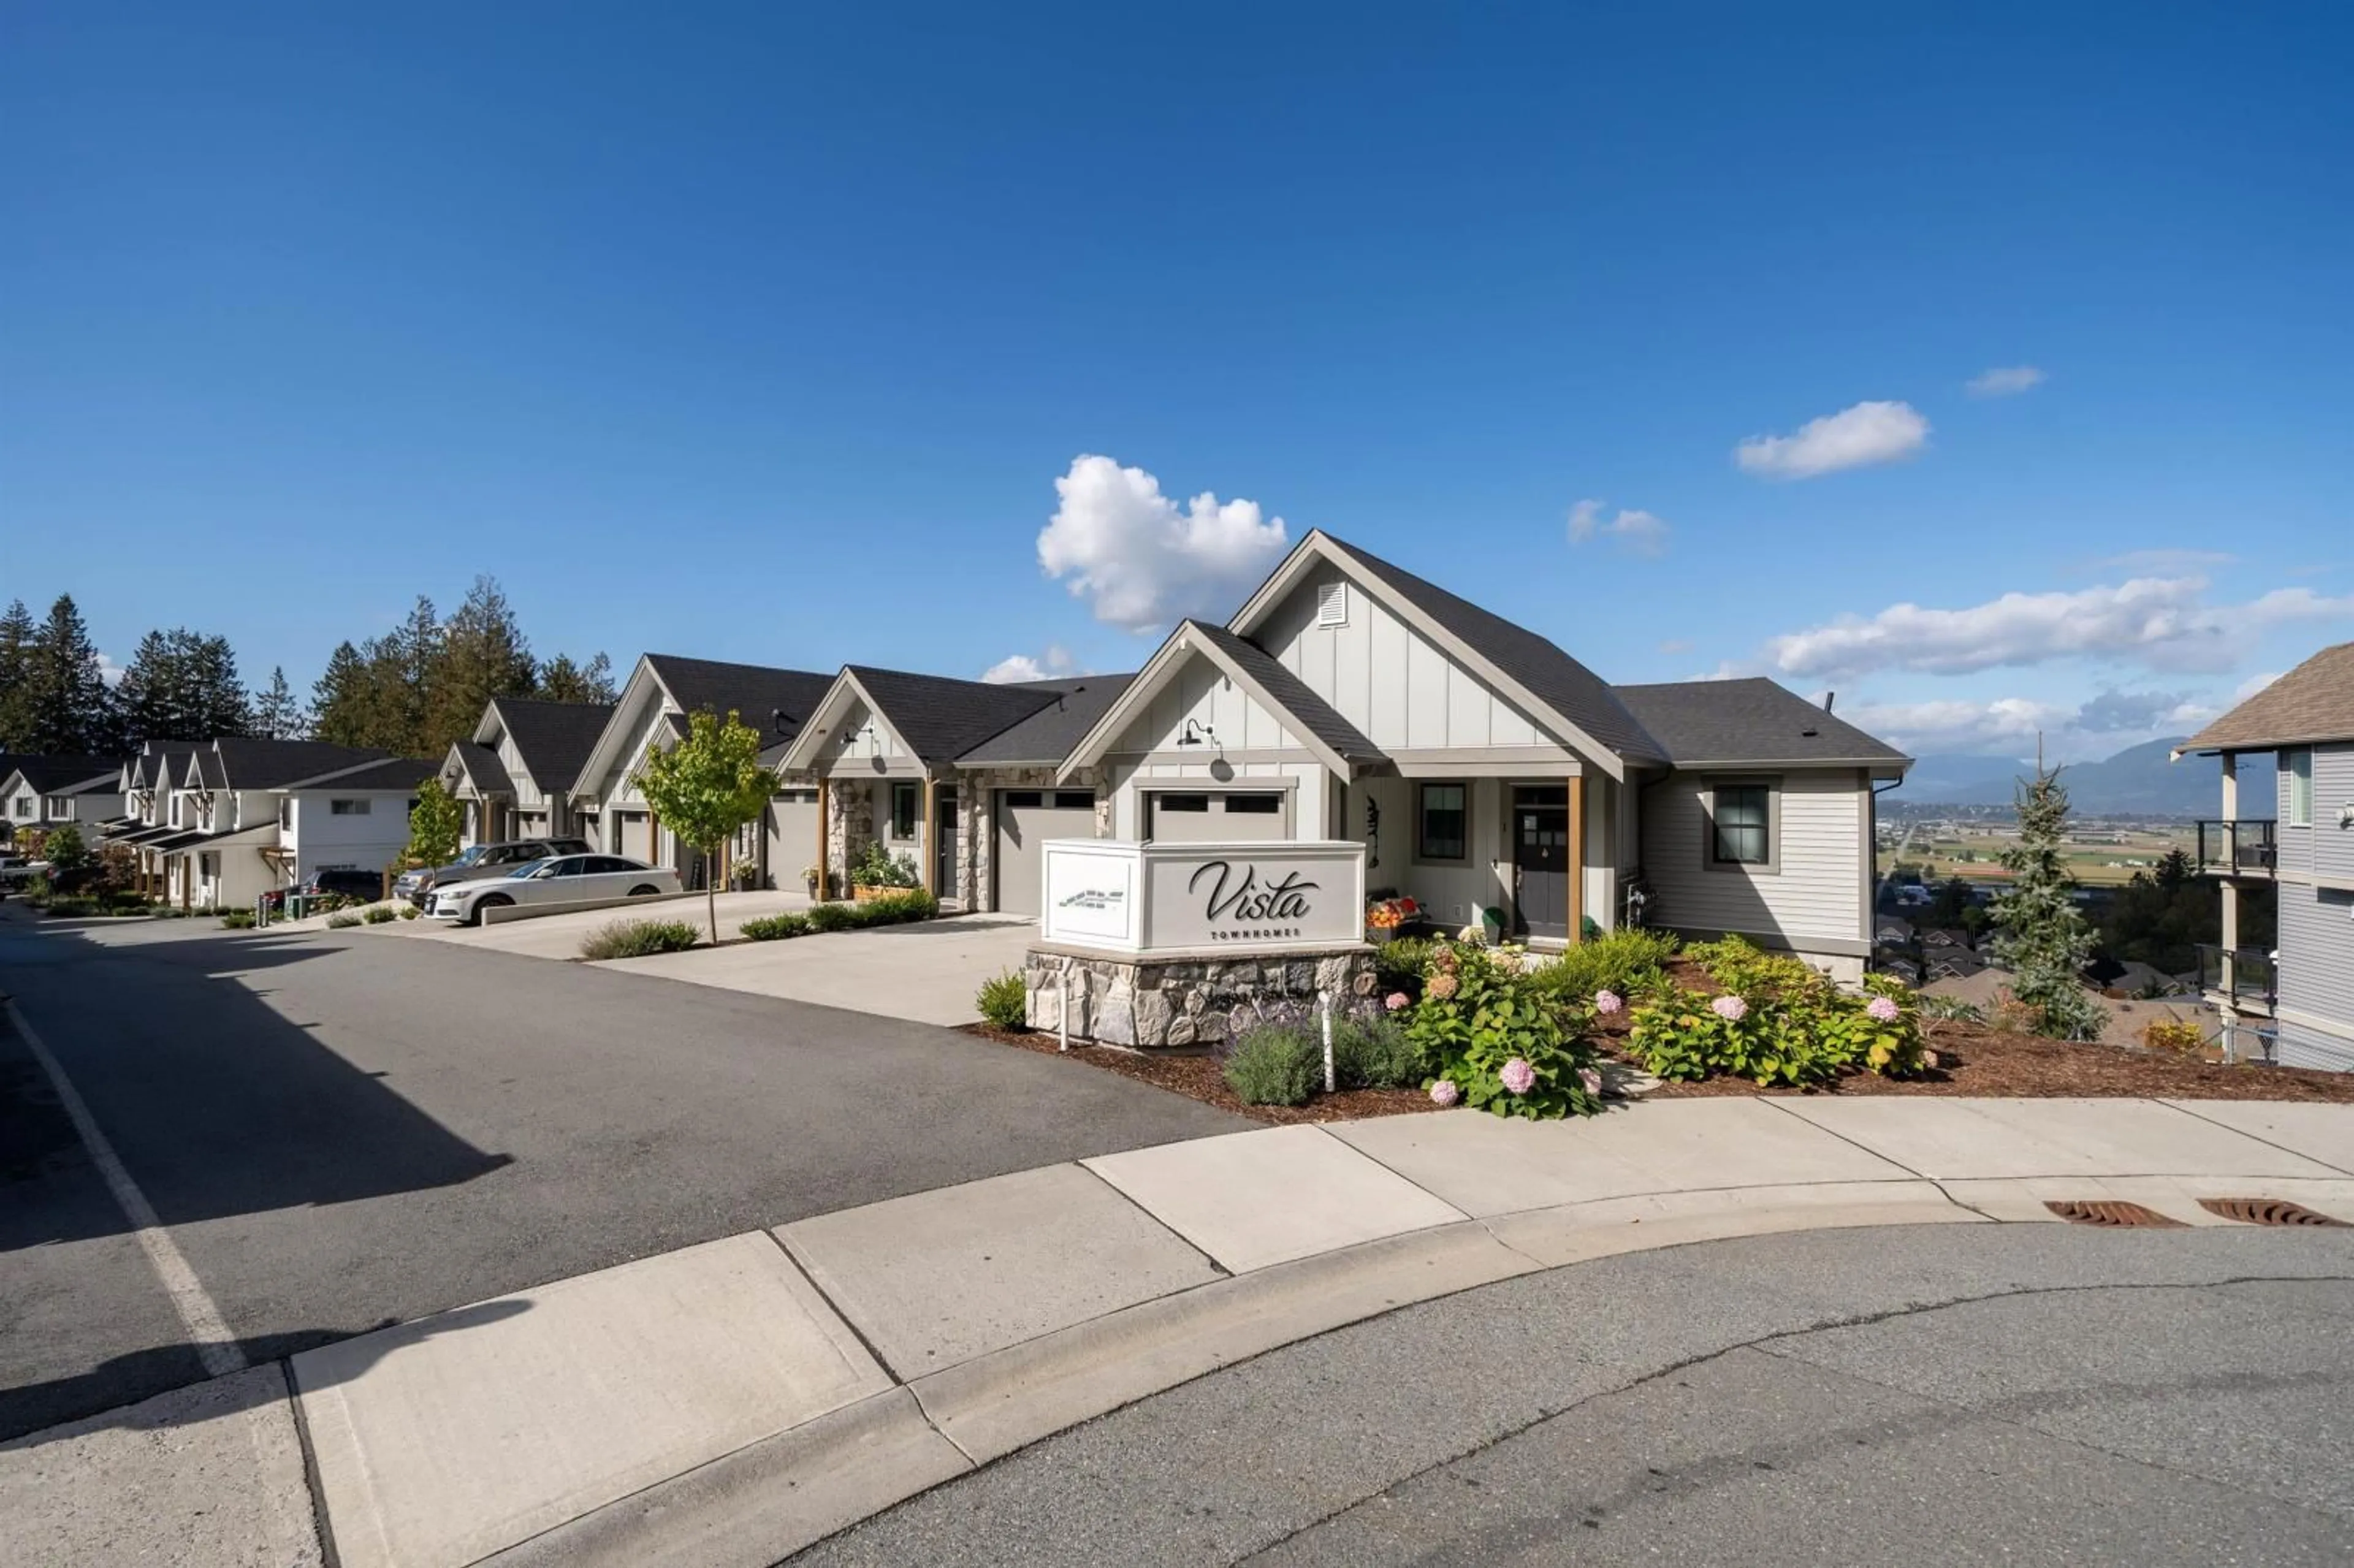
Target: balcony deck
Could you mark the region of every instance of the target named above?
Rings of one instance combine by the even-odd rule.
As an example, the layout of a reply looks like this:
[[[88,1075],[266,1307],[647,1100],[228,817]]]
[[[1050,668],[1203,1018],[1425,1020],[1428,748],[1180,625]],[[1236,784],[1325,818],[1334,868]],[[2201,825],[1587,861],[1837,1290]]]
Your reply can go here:
[[[2274,876],[2276,866],[2275,821],[2269,819],[2229,821],[2201,820],[2197,824],[2196,868],[2201,874],[2268,878]]]
[[[2212,1002],[2244,1015],[2273,1016],[2276,1008],[2277,964],[2272,953],[2257,948],[2228,948],[2204,944],[2197,945],[2200,992]]]

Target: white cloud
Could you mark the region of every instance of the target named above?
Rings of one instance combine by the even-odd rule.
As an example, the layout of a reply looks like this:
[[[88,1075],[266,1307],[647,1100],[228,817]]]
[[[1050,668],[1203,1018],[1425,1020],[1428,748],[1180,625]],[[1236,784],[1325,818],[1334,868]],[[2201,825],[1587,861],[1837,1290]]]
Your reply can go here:
[[[1068,651],[1059,645],[1050,645],[1042,655],[1014,654],[998,662],[981,674],[979,680],[987,683],[1011,683],[1051,679],[1076,673],[1075,662]]]
[[[1981,754],[2017,758],[2033,755],[2040,742],[2047,757],[2061,761],[2105,758],[2144,741],[2189,734],[2217,715],[2218,707],[2178,694],[2108,691],[2075,705],[2015,696],[1980,701],[1952,699],[1912,703],[1864,704],[1841,710],[1842,717],[1915,755],[1936,753]]]
[[[2274,671],[2256,673],[2242,683],[2233,692],[2232,701],[2234,705],[2256,694],[2279,679],[2285,672]]]
[[[1647,511],[1622,509],[1606,521],[1602,515],[1604,503],[1594,499],[1582,499],[1574,504],[1568,516],[1568,536],[1574,546],[1601,536],[1612,537],[1625,551],[1654,556],[1663,552],[1670,526],[1664,520]]]
[[[1777,670],[1791,675],[1850,677],[1886,668],[1948,675],[2070,658],[2126,659],[2164,670],[2220,672],[2231,669],[2256,636],[2270,627],[2300,620],[2354,618],[2354,597],[2328,599],[2303,588],[2277,589],[2244,605],[2209,605],[2205,578],[2137,578],[2073,592],[2011,593],[1976,606],[1949,610],[1901,602],[1867,618],[1850,617],[1769,640],[1767,652]]]
[[[2030,390],[2047,380],[2046,373],[2033,366],[1988,368],[1966,383],[1966,388],[1972,397],[1987,398],[2014,396]]]
[[[1905,402],[1866,400],[1833,415],[1812,419],[1790,436],[1755,436],[1742,441],[1735,450],[1735,461],[1744,471],[1771,478],[1801,479],[1848,469],[1905,461],[1924,449],[1930,430],[1929,421]]]
[[[1036,541],[1039,562],[1050,577],[1066,580],[1073,597],[1088,599],[1097,620],[1140,632],[1191,614],[1225,618],[1288,549],[1287,529],[1282,518],[1264,518],[1257,503],[1241,499],[1222,503],[1206,491],[1180,507],[1150,472],[1096,455],[1081,455],[1055,483],[1061,504]]]
[[[125,673],[125,670],[101,651],[95,654],[102,681],[109,686],[119,684]]]

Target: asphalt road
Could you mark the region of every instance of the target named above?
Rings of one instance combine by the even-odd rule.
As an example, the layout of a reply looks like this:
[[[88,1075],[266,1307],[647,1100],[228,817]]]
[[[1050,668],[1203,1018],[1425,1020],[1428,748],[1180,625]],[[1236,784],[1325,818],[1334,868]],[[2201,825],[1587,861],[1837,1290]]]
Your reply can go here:
[[[1532,1568],[1541,1564],[2124,1564],[2146,1568],[2354,1562],[2354,1232],[2231,1230],[2109,1233],[2053,1224],[1825,1232],[1687,1247],[1579,1265],[1426,1304],[1260,1357],[1065,1433],[857,1526],[791,1560],[794,1568],[1257,1564],[1260,1568]]]
[[[19,905],[0,905],[0,982],[68,1075],[249,1360],[258,1362],[359,1331],[726,1234],[976,1178],[1250,1125],[1147,1086],[937,1028],[638,976],[359,931],[285,937],[225,934],[205,923],[155,922],[76,930],[35,925]],[[0,1439],[132,1401],[204,1376],[171,1301],[28,1048],[0,1019]]]

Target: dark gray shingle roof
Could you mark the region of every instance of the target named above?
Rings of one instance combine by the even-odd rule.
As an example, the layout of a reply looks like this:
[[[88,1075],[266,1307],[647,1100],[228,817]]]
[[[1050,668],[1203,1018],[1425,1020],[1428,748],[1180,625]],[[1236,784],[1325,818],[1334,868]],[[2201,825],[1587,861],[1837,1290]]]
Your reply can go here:
[[[1662,748],[1600,677],[1549,641],[1328,534],[1324,538],[1358,565],[1596,741],[1633,762],[1665,761]]]
[[[466,778],[478,793],[512,793],[514,789],[512,779],[503,761],[493,748],[467,739],[455,743],[453,748],[463,767]]]
[[[697,660],[673,655],[647,654],[647,662],[672,697],[689,714],[707,708],[722,718],[733,711],[744,724],[760,731],[768,744],[791,740],[822,700],[835,678],[832,674]]]
[[[72,755],[0,752],[0,781],[20,771],[32,789],[41,794],[59,794],[102,779],[111,782],[120,778],[123,758]]]
[[[244,790],[269,789],[343,768],[389,758],[392,754],[382,748],[347,747],[315,741],[291,741],[247,737],[221,737],[205,753],[206,777],[218,788]]]
[[[1016,688],[1050,694],[1051,700],[1026,717],[963,752],[957,760],[966,766],[1059,765],[1135,678],[1131,673],[1027,683]]]
[[[412,790],[438,772],[438,765],[430,761],[396,757],[353,772],[340,773],[330,779],[300,781],[306,787],[326,790]]]
[[[1899,763],[1910,760],[1902,753],[1766,678],[1745,678],[1616,687],[1617,695],[1678,766],[1723,763],[1764,764]]]
[[[500,697],[493,704],[531,776],[546,789],[567,789],[579,773],[615,711],[615,705],[565,704],[514,697]],[[769,714],[744,715],[745,723],[766,729]]]
[[[1053,705],[1059,698],[1061,683],[1002,684],[854,665],[844,667],[878,708],[880,715],[927,764],[952,761]]]
[[[1231,659],[1294,719],[1341,757],[1352,761],[1380,761],[1385,754],[1288,668],[1253,642],[1225,628],[1191,620],[1186,624]]]

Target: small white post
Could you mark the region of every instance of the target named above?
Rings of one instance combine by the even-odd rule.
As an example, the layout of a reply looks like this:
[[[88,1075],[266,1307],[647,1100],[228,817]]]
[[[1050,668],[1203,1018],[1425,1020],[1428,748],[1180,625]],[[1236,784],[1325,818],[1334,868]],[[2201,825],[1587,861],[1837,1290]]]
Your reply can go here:
[[[1059,976],[1058,1022],[1058,1051],[1067,1053],[1069,1046],[1069,1014],[1070,994],[1069,980],[1073,959],[1066,956],[1062,959]]]
[[[1320,1017],[1325,1092],[1330,1093],[1337,1091],[1333,1044],[1332,1001],[1330,991],[1320,992],[1319,999]]]

